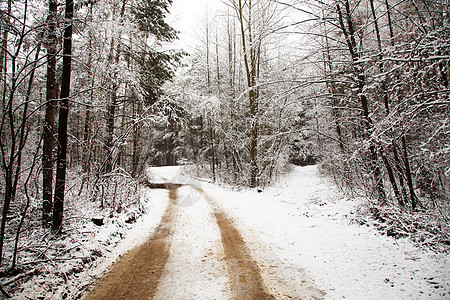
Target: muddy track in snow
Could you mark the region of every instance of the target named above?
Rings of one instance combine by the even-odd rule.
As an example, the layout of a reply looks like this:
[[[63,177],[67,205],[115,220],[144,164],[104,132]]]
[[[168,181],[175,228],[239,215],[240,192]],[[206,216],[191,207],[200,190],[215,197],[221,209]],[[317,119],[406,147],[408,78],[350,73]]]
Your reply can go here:
[[[152,299],[156,291],[161,276],[168,258],[171,240],[173,224],[177,214],[177,208],[176,204],[177,194],[177,187],[172,186],[168,186],[170,201],[164,213],[159,226],[153,236],[148,239],[145,243],[129,251],[121,257],[97,283],[93,289],[83,299],[87,300],[112,299]]]
[[[224,249],[227,262],[228,271],[232,285],[232,289],[233,299],[274,299],[274,297],[268,293],[267,289],[264,284],[258,267],[255,261],[252,259],[248,249],[241,235],[222,209],[218,206],[212,198],[201,189],[196,189],[202,193],[212,208],[220,229],[222,242]]]
[[[177,190],[180,185],[164,184],[158,184],[155,188],[164,188],[169,190],[170,202],[154,235],[142,245],[129,251],[117,262],[111,268],[84,299],[152,299],[155,295],[165,265],[169,256],[173,224],[177,214]],[[211,207],[220,229],[222,245],[224,249],[228,274],[231,284],[231,292],[233,299],[275,299],[268,292],[264,284],[257,264],[251,257],[242,236],[225,213],[215,202],[211,197],[202,190],[198,188]]]

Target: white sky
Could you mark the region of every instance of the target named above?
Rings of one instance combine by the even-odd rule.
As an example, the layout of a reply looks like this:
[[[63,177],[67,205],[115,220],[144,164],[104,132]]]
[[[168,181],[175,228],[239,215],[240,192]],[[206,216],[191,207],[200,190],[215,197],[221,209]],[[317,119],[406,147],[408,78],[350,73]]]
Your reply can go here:
[[[172,5],[170,8],[170,14],[167,20],[170,25],[181,33],[179,35],[180,40],[174,43],[176,47],[189,51],[198,42],[195,34],[199,29],[199,24],[206,11],[207,7],[211,11],[218,9],[222,4],[221,0],[174,0]]]

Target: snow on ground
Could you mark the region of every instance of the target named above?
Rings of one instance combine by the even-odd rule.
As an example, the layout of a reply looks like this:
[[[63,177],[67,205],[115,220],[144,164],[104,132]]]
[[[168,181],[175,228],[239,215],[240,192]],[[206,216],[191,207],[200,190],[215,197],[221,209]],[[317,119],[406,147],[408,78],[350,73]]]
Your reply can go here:
[[[185,207],[178,205],[178,215],[175,222],[174,233],[170,250],[170,254],[158,287],[155,299],[231,299],[229,281],[226,271],[226,265],[224,261],[224,250],[221,242],[219,229],[211,210],[206,201],[198,201],[193,205]],[[177,190],[178,198],[182,199],[189,196],[192,192],[190,187],[182,187]]]
[[[154,183],[160,183],[173,182],[175,177],[180,173],[180,167],[178,166],[168,166],[166,167],[155,167],[148,169],[147,170],[147,176],[153,184]]]
[[[234,221],[259,267],[268,290],[279,298],[310,299],[318,295],[317,290],[325,292],[325,299],[450,299],[450,266],[447,256],[419,250],[410,241],[383,236],[373,227],[354,224],[349,217],[359,204],[357,200],[350,200],[339,196],[333,185],[318,176],[316,166],[297,168],[280,183],[259,193],[254,189],[234,190],[201,181],[201,187]],[[229,280],[224,259],[224,251],[220,239],[220,232],[211,208],[203,196],[187,201],[180,201],[170,255],[156,295],[156,299],[230,299]],[[168,203],[168,191],[162,189],[150,190],[145,188],[140,191],[147,212],[133,224],[123,240],[116,245],[102,246],[108,252],[93,262],[91,267],[75,275],[66,282],[62,282],[60,277],[44,274],[33,277],[26,283],[22,292],[16,299],[26,299],[42,297],[49,299],[74,298],[105,271],[110,264],[126,251],[140,244],[150,237],[159,223]],[[100,230],[90,223],[83,230],[90,234],[87,249],[95,249],[96,244],[108,242],[117,231],[120,220],[109,219]],[[178,167],[151,168],[150,173],[153,182],[166,182],[180,179]],[[189,187],[178,188],[179,200],[185,199],[187,195],[194,197]],[[48,294],[45,286],[59,286],[57,293]],[[63,263],[55,266],[65,268]]]
[[[375,228],[351,224],[348,217],[358,205],[358,201],[339,197],[333,185],[318,177],[316,166],[297,168],[283,183],[259,193],[254,190],[233,191],[203,182],[203,189],[220,203],[231,217],[235,219],[238,227],[263,270],[268,261],[275,261],[277,269],[305,270],[315,281],[316,285],[326,293],[325,299],[439,299],[450,298],[450,266],[447,256],[419,250],[407,240],[399,240],[380,235]],[[285,281],[291,280],[286,276]],[[283,272],[278,272],[283,277]]]
[[[168,202],[168,196],[167,191],[161,190],[155,190],[143,189],[140,191],[141,202],[145,207],[146,214],[141,217],[133,224],[129,228],[122,237],[116,235],[124,229],[118,224],[124,221],[115,218],[107,219],[105,225],[99,227],[90,222],[85,224],[81,231],[85,232],[87,241],[83,241],[82,249],[94,249],[104,250],[100,257],[95,260],[88,268],[70,278],[66,278],[66,281],[62,281],[60,277],[55,275],[52,271],[33,277],[22,286],[22,291],[15,295],[14,299],[71,299],[78,298],[83,290],[94,282],[98,277],[102,275],[113,262],[125,252],[142,243],[149,237],[156,228],[160,221]],[[65,261],[53,263],[54,267],[62,273],[67,267]]]

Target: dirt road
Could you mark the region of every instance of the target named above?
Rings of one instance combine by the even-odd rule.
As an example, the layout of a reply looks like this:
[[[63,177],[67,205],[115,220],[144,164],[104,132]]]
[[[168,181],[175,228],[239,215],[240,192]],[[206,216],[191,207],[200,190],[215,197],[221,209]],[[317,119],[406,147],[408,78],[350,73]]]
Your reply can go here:
[[[83,299],[89,300],[94,299],[153,299],[155,295],[169,256],[178,208],[177,204],[177,192],[180,185],[166,185],[159,188],[164,187],[168,189],[170,201],[159,226],[153,236],[140,246],[131,250],[118,260]],[[258,266],[252,259],[241,235],[227,216],[214,202],[212,198],[200,190],[210,206],[220,230],[221,240],[224,252],[226,268],[226,275],[229,279],[230,296],[234,299],[273,299],[264,285]]]
[[[273,276],[275,266],[266,263],[265,266],[257,263],[253,258],[250,249],[254,249],[254,244],[249,248],[239,230],[214,198],[199,187],[192,186],[188,187],[181,184],[156,184],[148,187],[167,189],[170,200],[157,230],[145,243],[122,256],[97,283],[83,299],[250,299],[287,299],[292,297],[284,293],[290,289],[282,288],[283,276]],[[186,189],[196,190],[205,201],[200,201],[189,207],[184,207],[180,204]],[[320,299],[323,295],[319,290],[316,297],[307,297],[311,299]],[[295,286],[289,292],[295,299]],[[265,280],[270,284],[270,290],[266,286]],[[266,277],[261,276],[265,272]]]
[[[129,251],[116,262],[104,276],[95,286],[83,299],[89,300],[108,299],[152,299],[154,295],[169,254],[173,224],[177,210],[176,202],[177,196],[177,188],[169,188],[169,195],[170,200],[168,206],[154,235],[147,240],[144,244]]]

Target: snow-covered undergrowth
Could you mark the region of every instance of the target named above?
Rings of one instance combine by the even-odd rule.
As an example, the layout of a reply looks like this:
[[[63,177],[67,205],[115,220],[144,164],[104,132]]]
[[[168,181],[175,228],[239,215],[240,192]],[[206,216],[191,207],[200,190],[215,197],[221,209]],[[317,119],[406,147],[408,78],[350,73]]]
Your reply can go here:
[[[374,226],[383,234],[397,238],[408,238],[419,247],[442,253],[450,253],[450,203],[445,192],[439,190],[439,185],[433,185],[429,182],[433,177],[430,173],[428,178],[421,178],[421,182],[417,182],[416,188],[417,204],[416,209],[412,210],[409,199],[403,197],[404,205],[400,207],[393,194],[384,201],[369,198],[375,195],[373,183],[368,175],[353,166],[354,162],[342,158],[323,160],[319,167],[319,173],[326,177],[330,177],[341,192],[350,198],[361,197],[360,204],[351,219],[358,224]]]
[[[118,176],[97,183],[96,192],[89,186],[78,195],[81,178],[75,174],[70,174],[69,187],[66,196],[63,229],[62,234],[56,236],[51,234],[49,228],[43,228],[41,224],[41,209],[39,203],[33,202],[21,232],[18,251],[17,268],[14,273],[5,273],[0,283],[5,291],[16,299],[74,299],[81,295],[86,287],[92,283],[119,255],[141,242],[157,225],[167,202],[167,195],[158,191],[151,191],[146,188],[137,186],[135,181],[129,178]],[[11,237],[5,246],[7,262],[12,255],[13,241]]]
[[[419,248],[407,238],[396,238],[382,234],[375,226],[356,224],[353,220],[364,199],[350,199],[339,195],[334,185],[319,177],[316,166],[295,169],[293,173],[283,182],[260,193],[256,190],[232,191],[215,186],[204,184],[204,189],[216,196],[227,212],[235,221],[262,268],[269,262],[273,269],[278,269],[280,274],[285,276],[284,280],[289,280],[289,274],[284,274],[281,270],[303,269],[326,294],[325,299],[416,299],[420,298],[443,299],[449,297],[450,287],[450,266],[446,253],[439,253]]]
[[[366,204],[360,206],[353,219],[357,223],[363,225],[365,224],[376,227],[383,235],[391,236],[395,238],[407,238],[416,244],[417,246],[426,250],[429,249],[438,253],[450,253],[450,219],[440,209],[421,210],[413,212],[401,210],[400,208],[391,206],[375,206]]]

